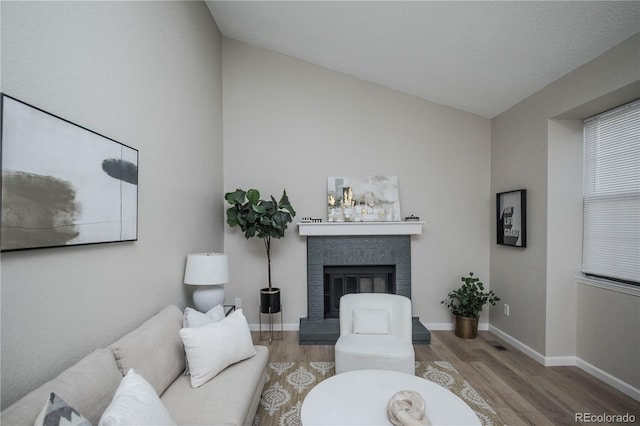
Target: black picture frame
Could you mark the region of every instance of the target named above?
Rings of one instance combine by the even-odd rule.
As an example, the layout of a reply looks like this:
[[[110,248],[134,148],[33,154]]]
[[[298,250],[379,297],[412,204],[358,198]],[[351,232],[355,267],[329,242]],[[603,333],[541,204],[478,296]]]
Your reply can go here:
[[[2,201],[0,227],[1,235],[0,248],[1,252],[130,241],[136,241],[138,237],[138,150],[2,93],[1,98],[0,146]]]
[[[526,209],[526,195],[527,191],[524,188],[519,190],[496,193],[496,210],[497,232],[497,244],[502,245],[525,248],[527,246]]]

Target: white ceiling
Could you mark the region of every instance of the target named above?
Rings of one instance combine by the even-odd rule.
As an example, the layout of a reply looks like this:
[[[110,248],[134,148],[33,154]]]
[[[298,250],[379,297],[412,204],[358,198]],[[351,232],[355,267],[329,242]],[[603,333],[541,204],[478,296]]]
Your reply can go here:
[[[278,52],[438,103],[491,118],[640,31],[640,1],[371,1],[206,1],[222,34],[226,37]]]

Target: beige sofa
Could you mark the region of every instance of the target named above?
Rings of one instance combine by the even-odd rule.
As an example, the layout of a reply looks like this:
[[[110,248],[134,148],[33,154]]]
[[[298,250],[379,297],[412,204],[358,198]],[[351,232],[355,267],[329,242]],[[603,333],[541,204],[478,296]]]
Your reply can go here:
[[[268,347],[255,346],[256,355],[228,367],[207,383],[195,389],[191,387],[189,376],[182,375],[185,369],[185,358],[184,347],[178,331],[183,327],[183,314],[177,306],[171,305],[149,319],[140,326],[105,349],[99,349],[90,354],[52,380],[43,385],[2,411],[0,424],[9,426],[18,425],[33,425],[49,394],[53,391],[89,420],[93,425],[97,425],[101,415],[110,403],[117,388],[126,372],[132,368],[153,386],[175,422],[179,425],[251,425],[259,403],[265,380],[265,371],[268,359]]]

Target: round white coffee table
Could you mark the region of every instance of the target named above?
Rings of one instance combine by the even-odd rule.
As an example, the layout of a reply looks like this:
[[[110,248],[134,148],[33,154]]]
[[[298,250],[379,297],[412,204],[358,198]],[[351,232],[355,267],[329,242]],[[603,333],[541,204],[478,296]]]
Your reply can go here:
[[[466,403],[450,391],[431,381],[405,373],[383,370],[357,370],[332,376],[315,386],[306,396],[301,409],[301,420],[303,425],[390,425],[387,415],[387,405],[390,398],[400,390],[412,390],[417,392],[425,399],[426,408],[425,413],[433,425],[481,425],[479,419]]]

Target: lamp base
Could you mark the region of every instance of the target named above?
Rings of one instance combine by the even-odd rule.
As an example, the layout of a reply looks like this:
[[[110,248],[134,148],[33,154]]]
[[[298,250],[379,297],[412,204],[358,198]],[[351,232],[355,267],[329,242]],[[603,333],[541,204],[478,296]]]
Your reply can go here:
[[[199,286],[193,293],[193,300],[195,308],[199,311],[205,313],[217,305],[224,303],[225,295],[224,286],[220,285],[208,285],[204,286]]]

